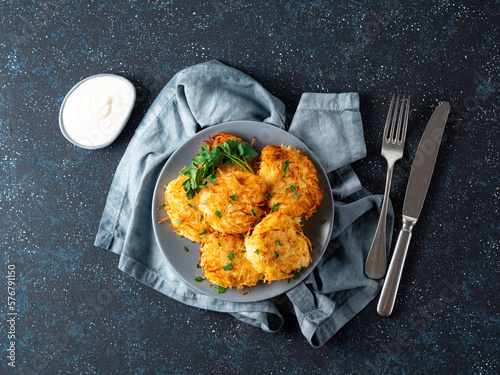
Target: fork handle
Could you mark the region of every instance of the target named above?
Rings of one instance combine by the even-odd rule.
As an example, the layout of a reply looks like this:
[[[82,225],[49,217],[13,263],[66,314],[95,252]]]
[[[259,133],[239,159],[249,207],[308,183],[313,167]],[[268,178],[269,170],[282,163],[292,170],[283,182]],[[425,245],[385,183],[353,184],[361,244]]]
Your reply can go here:
[[[388,163],[388,165],[384,195],[379,219],[376,230],[368,256],[365,265],[365,275],[372,279],[380,279],[385,275],[386,271],[386,221],[388,204],[394,166],[394,163]]]
[[[407,252],[412,234],[412,230],[417,220],[403,215],[403,225],[398,237],[393,256],[390,263],[386,278],[383,285],[377,308],[378,315],[388,316],[392,313],[396,298]]]

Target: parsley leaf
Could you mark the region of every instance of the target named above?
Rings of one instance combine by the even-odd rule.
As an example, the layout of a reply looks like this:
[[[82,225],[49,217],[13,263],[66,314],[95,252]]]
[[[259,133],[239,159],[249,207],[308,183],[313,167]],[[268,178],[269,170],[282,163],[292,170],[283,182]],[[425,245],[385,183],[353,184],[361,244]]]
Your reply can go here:
[[[277,260],[280,256],[280,255],[277,251],[274,252],[275,254]]]
[[[233,265],[234,264],[230,263],[225,266],[223,266],[223,270],[226,271],[232,270],[233,269]]]
[[[232,250],[227,256],[228,259],[231,260],[236,257],[236,253],[235,255]]]
[[[216,286],[217,295],[218,294],[224,293],[226,288],[225,288],[221,286]]]
[[[217,217],[221,218],[222,216],[222,215],[219,211],[215,211],[214,213]]]
[[[234,194],[230,196],[231,199],[235,201],[239,201],[238,200],[235,194]]]
[[[296,188],[297,190],[297,185],[291,185],[291,186],[285,189],[286,190],[293,190],[294,196],[294,197],[296,200],[298,196],[297,192]]]
[[[203,145],[200,149],[197,154],[192,160],[190,165],[183,169],[181,173],[189,177],[183,184],[188,199],[192,199],[201,189],[215,182],[216,170],[218,165],[224,164],[237,165],[243,168],[246,172],[254,173],[249,163],[253,161],[258,154],[249,143],[229,139],[224,144],[220,144],[211,151],[207,145]]]
[[[274,204],[272,208],[272,212],[276,212],[278,208],[281,204],[282,203],[278,203]]]
[[[283,170],[283,174],[282,178],[285,178],[286,177],[286,173],[289,166],[289,161],[287,160],[285,160]]]

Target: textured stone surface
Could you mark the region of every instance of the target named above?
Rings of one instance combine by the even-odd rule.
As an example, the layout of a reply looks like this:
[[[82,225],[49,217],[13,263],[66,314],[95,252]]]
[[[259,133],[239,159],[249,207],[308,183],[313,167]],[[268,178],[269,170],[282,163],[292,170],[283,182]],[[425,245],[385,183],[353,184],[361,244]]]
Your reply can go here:
[[[399,374],[432,373],[494,374],[498,371],[499,161],[499,1],[445,1],[274,1],[269,4],[256,1],[141,1],[89,2],[9,0],[0,2],[0,193],[1,253],[0,274],[5,281],[9,264],[16,267],[16,370],[7,366],[8,290],[5,282],[0,289],[3,332],[0,336],[2,373],[157,373],[180,374],[240,373],[281,374],[368,373]],[[214,58],[250,74],[286,104],[291,118],[302,92],[360,92],[368,156],[354,165],[364,185],[375,194],[383,191],[386,167],[380,155],[380,136],[391,93],[403,92],[413,96],[405,159],[396,166],[392,192],[398,231],[409,168],[429,116],[440,101],[450,101],[452,110],[425,205],[414,233],[394,315],[389,318],[378,317],[374,301],[321,349],[312,349],[303,338],[293,316],[288,316],[286,325],[278,334],[268,334],[221,314],[188,307],[147,288],[117,270],[117,257],[92,245],[113,173],[136,127],[155,96],[179,69]],[[137,104],[125,131],[110,147],[97,151],[82,150],[67,142],[58,130],[58,109],[67,91],[82,78],[107,71],[130,78],[138,90]],[[459,288],[450,293],[451,283]]]

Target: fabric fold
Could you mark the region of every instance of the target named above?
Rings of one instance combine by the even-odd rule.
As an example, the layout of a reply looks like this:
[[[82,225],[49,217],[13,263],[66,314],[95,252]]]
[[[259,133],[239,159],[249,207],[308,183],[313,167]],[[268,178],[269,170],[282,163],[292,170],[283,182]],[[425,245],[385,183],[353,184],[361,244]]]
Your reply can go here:
[[[94,245],[119,255],[119,269],[159,292],[190,306],[228,313],[241,321],[270,332],[278,332],[285,321],[278,307],[291,306],[288,310],[295,313],[304,336],[314,346],[320,346],[372,300],[380,288],[380,282],[369,281],[363,274],[363,265],[369,246],[369,237],[373,235],[377,223],[380,200],[363,189],[359,180],[349,164],[363,157],[366,153],[359,107],[359,98],[356,93],[334,94],[304,94],[290,125],[290,132],[311,148],[329,174],[332,192],[335,202],[335,216],[334,233],[323,258],[313,272],[298,286],[279,298],[256,302],[230,302],[200,293],[177,277],[155,240],[151,217],[152,196],[158,176],[164,163],[177,148],[201,129],[224,122],[240,120],[260,121],[285,129],[285,105],[263,88],[258,82],[237,70],[214,60],[187,68],[176,74],[160,93],[147,112],[137,129],[119,164],[110,189]],[[392,233],[392,207],[387,226],[388,233]]]

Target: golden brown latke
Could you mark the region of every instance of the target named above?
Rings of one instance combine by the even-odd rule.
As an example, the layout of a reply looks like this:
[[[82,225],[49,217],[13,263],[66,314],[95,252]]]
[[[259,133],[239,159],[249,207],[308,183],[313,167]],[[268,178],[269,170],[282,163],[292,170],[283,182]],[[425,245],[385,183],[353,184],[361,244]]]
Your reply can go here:
[[[243,139],[232,134],[225,132],[218,132],[218,133],[203,142],[209,147],[210,151],[211,150],[217,147],[218,144],[222,144],[226,142],[230,139],[238,141],[243,143]]]
[[[218,144],[222,144],[226,142],[230,139],[235,141],[244,142],[244,140],[239,137],[229,133],[225,132],[219,132],[204,142],[209,148],[211,150],[217,147]],[[244,171],[244,169],[237,165],[224,164],[218,166],[216,176],[217,178],[230,173],[237,171]],[[256,160],[249,162],[250,167],[255,171],[258,162],[256,157]]]
[[[315,212],[323,197],[323,193],[319,185],[317,172],[312,162],[298,150],[291,147],[268,145],[262,150],[261,155],[260,167],[258,173],[265,181],[270,191],[272,197],[268,202],[269,207],[276,209],[293,217],[309,217]]]
[[[215,232],[207,236],[200,247],[200,265],[206,278],[213,283],[223,287],[236,287],[240,289],[245,286],[253,286],[260,280],[261,275],[255,271],[251,264],[245,256],[244,243],[243,237],[239,234],[226,234]]]
[[[294,277],[301,268],[306,267],[311,263],[311,244],[308,238],[304,234],[297,220],[281,212],[269,213],[260,223],[258,223],[251,234],[245,238],[246,256],[256,271],[263,274],[264,281],[269,282]]]
[[[187,197],[186,193],[182,185],[184,181],[188,179],[188,176],[180,174],[178,178],[172,181],[165,187],[164,196],[165,205],[166,205],[165,211],[167,212],[175,232],[195,242],[201,242],[204,238],[207,232],[211,229],[204,219],[204,215],[199,209],[199,194],[195,195],[190,201]]]
[[[257,221],[264,215],[264,208],[266,207],[268,198],[265,196],[268,192],[266,184],[259,176],[246,172],[237,171],[217,178],[214,184],[202,189],[199,194],[199,208],[204,214],[206,222],[215,230],[224,233],[245,233],[252,228]]]

